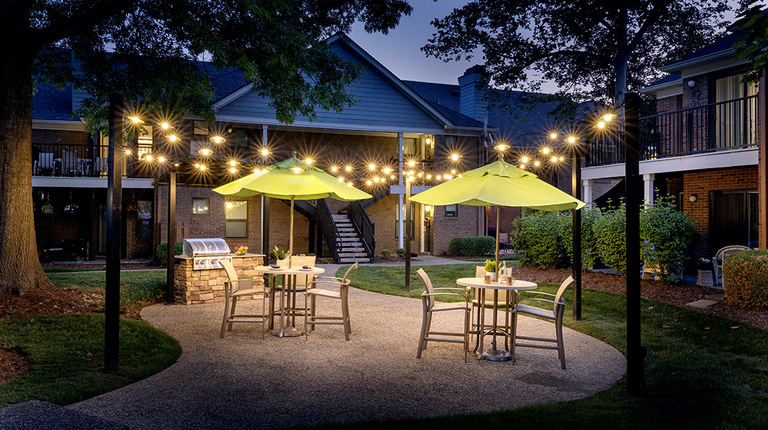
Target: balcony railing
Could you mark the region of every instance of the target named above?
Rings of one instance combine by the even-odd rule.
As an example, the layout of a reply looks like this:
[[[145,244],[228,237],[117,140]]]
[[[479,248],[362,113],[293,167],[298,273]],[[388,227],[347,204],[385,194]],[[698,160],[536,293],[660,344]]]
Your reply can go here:
[[[642,160],[647,160],[753,147],[757,147],[758,96],[754,95],[737,99],[640,118],[640,155]],[[610,136],[591,140],[589,165],[594,166],[624,163],[624,149],[622,143],[622,130]]]
[[[102,145],[45,144],[32,143],[33,176],[78,177],[107,177],[107,147]],[[123,168],[123,176],[140,177],[152,177],[153,172],[141,163],[136,163],[129,157],[124,157]]]

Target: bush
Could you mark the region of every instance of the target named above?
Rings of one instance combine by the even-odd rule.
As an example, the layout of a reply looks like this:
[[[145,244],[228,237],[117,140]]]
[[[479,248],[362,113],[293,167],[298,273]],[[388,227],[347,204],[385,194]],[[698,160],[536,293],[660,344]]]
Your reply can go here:
[[[396,253],[401,256],[404,256],[405,254],[405,249],[403,248],[398,248],[397,250],[396,248]]]
[[[581,260],[583,269],[587,269],[594,266],[598,258],[596,244],[596,235],[595,226],[602,215],[601,211],[596,208],[585,208],[581,210]],[[566,257],[563,267],[572,267],[573,255],[573,227],[572,212],[568,211],[561,218],[561,237]]]
[[[139,302],[154,302],[164,294],[167,284],[166,280],[145,279],[127,289],[120,292],[120,307],[123,309],[129,308],[133,304]]]
[[[455,237],[450,241],[448,249],[449,254],[455,256],[479,256],[491,254],[495,252],[496,241],[495,238],[488,236],[479,236],[475,237]]]
[[[653,206],[643,210],[640,215],[641,256],[647,265],[656,266],[662,268],[662,278],[669,282],[677,282],[681,280],[684,266],[688,259],[686,253],[693,231],[694,223],[688,216],[676,210],[673,198],[669,197],[662,197],[657,199]]]
[[[388,249],[384,249],[380,252],[383,257],[389,257],[392,253],[392,251]]]
[[[622,274],[626,273],[626,208],[623,202],[617,207],[611,208],[603,213],[601,217],[597,218],[594,225],[595,241],[598,256],[603,264],[615,272]]]
[[[169,243],[165,242],[158,245],[156,249],[156,255],[158,259],[161,263],[167,263],[168,259],[168,244]],[[176,241],[174,249],[174,255],[181,255],[183,251],[183,242]]]
[[[512,244],[515,249],[523,251],[524,255],[521,261],[521,265],[536,266],[545,269],[555,267],[562,260],[563,248],[561,241],[561,230],[560,226],[563,213],[559,212],[550,212],[531,210],[526,210],[523,216],[515,220],[513,224],[515,228],[514,237]]]
[[[736,253],[728,256],[723,265],[724,289],[728,302],[746,308],[768,308],[768,250],[752,250]]]

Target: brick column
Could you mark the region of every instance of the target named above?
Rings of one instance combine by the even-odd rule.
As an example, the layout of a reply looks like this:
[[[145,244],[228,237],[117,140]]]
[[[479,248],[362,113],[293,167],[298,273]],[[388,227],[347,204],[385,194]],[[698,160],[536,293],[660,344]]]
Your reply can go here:
[[[767,120],[767,108],[768,104],[767,89],[768,81],[764,73],[759,85],[758,108],[759,113],[758,118],[758,140],[759,150],[758,155],[759,159],[758,163],[758,201],[759,211],[758,215],[759,223],[758,230],[759,248],[764,249],[768,248],[768,166],[766,162],[768,155],[766,141],[768,134],[766,130]]]

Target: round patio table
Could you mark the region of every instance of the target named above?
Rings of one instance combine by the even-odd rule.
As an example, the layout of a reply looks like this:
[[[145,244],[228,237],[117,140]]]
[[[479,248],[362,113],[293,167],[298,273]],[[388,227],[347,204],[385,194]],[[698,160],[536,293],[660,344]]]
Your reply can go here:
[[[254,268],[258,273],[272,275],[272,291],[275,291],[276,275],[281,275],[282,281],[282,285],[280,289],[279,328],[274,329],[271,334],[278,337],[293,337],[302,336],[304,332],[295,327],[295,315],[298,310],[295,305],[296,285],[296,276],[310,276],[314,277],[325,272],[323,268],[317,267],[313,267],[309,269],[304,269],[299,266],[291,268],[284,267],[276,268],[269,266],[259,266]],[[270,309],[273,318],[275,314],[274,306],[271,304]],[[294,316],[286,323],[286,315]],[[306,313],[306,308],[302,311]]]
[[[515,292],[515,294],[507,294],[506,307],[509,311],[517,302],[517,291],[530,290],[537,288],[537,283],[515,279],[511,285],[494,281],[490,283],[485,283],[483,278],[460,278],[455,282],[459,285],[477,289],[477,297],[479,309],[477,319],[477,339],[476,346],[474,351],[477,359],[484,359],[492,361],[506,361],[514,359],[514,354],[516,331],[516,318],[510,319],[508,313],[505,319],[504,327],[499,327],[498,321],[499,299],[499,291]],[[486,330],[485,321],[486,293],[489,290],[493,291],[493,321],[490,329]],[[508,350],[498,349],[496,339],[497,335],[504,335],[506,339],[510,339]],[[484,350],[484,338],[487,334],[492,336],[491,348]]]

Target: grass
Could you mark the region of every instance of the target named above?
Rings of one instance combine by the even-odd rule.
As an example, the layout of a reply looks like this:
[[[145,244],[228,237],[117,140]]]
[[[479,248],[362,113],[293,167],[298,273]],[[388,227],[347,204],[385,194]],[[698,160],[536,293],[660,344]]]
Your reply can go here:
[[[120,308],[127,308],[139,301],[154,302],[165,290],[168,273],[164,270],[149,270],[147,271],[121,271],[121,279]],[[80,272],[48,273],[48,278],[58,287],[79,289],[89,292],[96,292],[105,290],[106,276],[106,271],[84,273]]]
[[[147,377],[169,366],[179,357],[181,350],[177,341],[143,321],[120,319],[120,368],[114,372],[104,372],[104,316],[93,314],[68,314],[0,323],[0,346],[25,353],[32,364],[29,374],[0,385],[0,407],[35,399],[62,405],[74,403],[116,389]]]
[[[514,423],[514,428],[600,428],[623,429],[695,428],[738,429],[768,428],[768,332],[745,324],[661,303],[642,300],[641,304],[642,342],[648,346],[648,356],[645,362],[645,379],[648,395],[636,398],[626,396],[626,380],[621,379],[612,387],[591,397],[574,401],[520,408],[506,411],[422,420],[368,423],[348,427],[381,428],[411,427],[430,428],[476,428],[482,426],[508,426]],[[565,325],[605,341],[625,353],[626,349],[626,296],[585,289],[583,293],[583,320],[573,321],[571,308],[566,310]],[[421,291],[403,292],[403,267],[361,267],[350,275],[353,286],[391,294],[414,297]],[[455,279],[470,275],[468,265],[429,266],[428,272],[436,286],[455,286]],[[541,284],[539,291],[554,292],[558,286]]]

